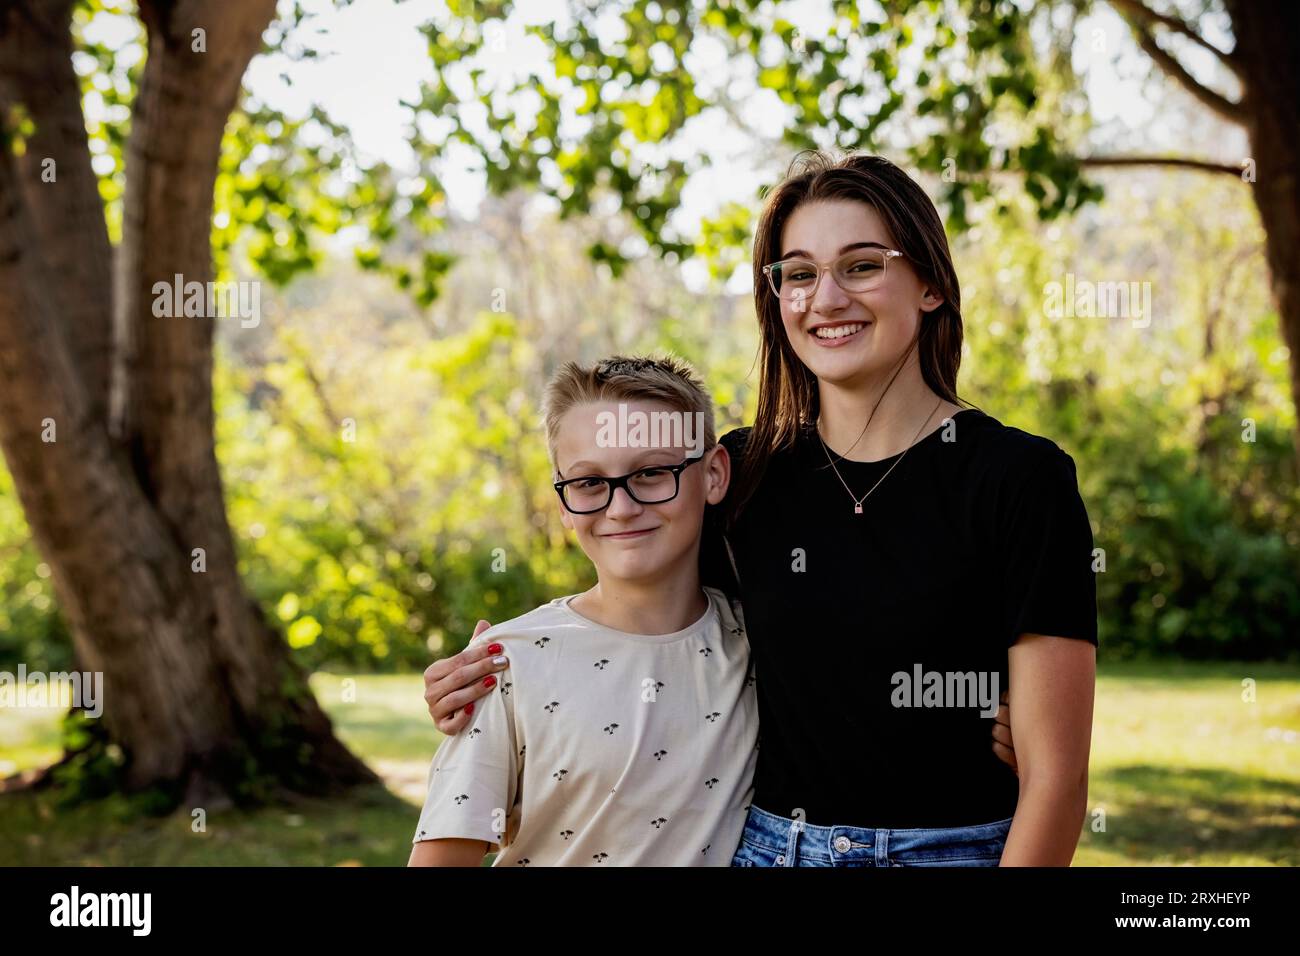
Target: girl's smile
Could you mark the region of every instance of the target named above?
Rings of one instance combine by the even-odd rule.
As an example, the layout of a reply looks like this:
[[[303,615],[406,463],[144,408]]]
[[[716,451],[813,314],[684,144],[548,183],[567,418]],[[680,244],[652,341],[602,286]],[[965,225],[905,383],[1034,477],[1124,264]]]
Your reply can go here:
[[[817,323],[808,327],[808,333],[819,346],[827,348],[838,348],[864,339],[875,323],[868,321],[842,321]]]

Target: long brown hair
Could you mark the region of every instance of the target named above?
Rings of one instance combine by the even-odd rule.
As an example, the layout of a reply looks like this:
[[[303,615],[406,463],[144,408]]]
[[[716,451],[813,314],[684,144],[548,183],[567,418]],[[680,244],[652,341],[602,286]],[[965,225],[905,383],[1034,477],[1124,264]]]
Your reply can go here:
[[[761,331],[759,393],[755,424],[748,437],[735,489],[728,497],[727,518],[733,521],[754,493],[773,454],[792,445],[802,427],[815,423],[820,409],[816,377],[799,359],[785,334],[779,303],[761,268],[780,257],[782,229],[797,207],[816,201],[850,199],[873,207],[920,278],[944,298],[941,306],[922,315],[917,344],[920,367],[924,381],[939,397],[956,404],[967,404],[958,397],[956,387],[963,336],[959,285],[944,228],[935,206],[923,189],[900,168],[881,156],[850,154],[838,159],[822,151],[806,150],[796,156],[784,180],[766,196],[753,243],[753,280],[756,312]]]

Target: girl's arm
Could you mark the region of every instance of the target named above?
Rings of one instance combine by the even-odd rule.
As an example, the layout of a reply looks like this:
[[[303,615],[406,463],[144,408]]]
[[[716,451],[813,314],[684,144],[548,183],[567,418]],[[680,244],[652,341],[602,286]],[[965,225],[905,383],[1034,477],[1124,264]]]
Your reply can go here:
[[[472,718],[472,732],[442,740],[434,756],[427,779],[427,792],[414,835],[408,866],[479,866],[489,850],[508,842],[508,830],[500,825],[502,808],[514,809],[522,800],[521,785],[524,751],[515,723],[514,696],[498,691],[484,697]],[[511,638],[500,628],[477,637],[479,644],[509,645]]]
[[[1003,866],[1068,866],[1074,855],[1086,811],[1088,763],[1094,698],[1096,647],[1088,641],[1024,633],[1009,650],[1010,718],[1019,772],[1019,800],[1001,860]]]
[[[482,858],[495,847],[483,841],[457,838],[443,838],[423,841],[415,843],[407,867],[427,866],[432,867],[468,867],[481,865]]]

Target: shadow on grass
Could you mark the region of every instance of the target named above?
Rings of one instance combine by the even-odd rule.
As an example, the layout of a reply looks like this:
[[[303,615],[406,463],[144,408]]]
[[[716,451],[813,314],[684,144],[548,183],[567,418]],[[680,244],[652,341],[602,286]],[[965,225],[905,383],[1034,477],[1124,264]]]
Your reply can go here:
[[[1090,781],[1090,812],[1083,836],[1084,844],[1142,862],[1199,863],[1208,855],[1220,860],[1249,856],[1280,865],[1300,865],[1300,783],[1247,775],[1227,770],[1203,768],[1174,768],[1141,764],[1094,771]],[[1092,810],[1099,807],[1106,811],[1106,832],[1091,832]]]
[[[0,865],[243,866],[400,866],[406,863],[418,810],[383,787],[365,787],[345,798],[303,800],[299,806],[207,813],[204,830],[195,832],[192,807],[161,819],[133,815],[118,797],[59,810],[47,794],[24,792],[0,796]],[[1105,808],[1107,832],[1095,833],[1085,824],[1082,845],[1104,853],[1113,864],[1135,863],[1192,864],[1244,862],[1300,866],[1300,784],[1213,769],[1180,770],[1148,765],[1131,765],[1093,773],[1090,808]]]
[[[270,807],[247,811],[234,809],[204,813],[202,830],[196,829],[195,808],[183,808],[164,818],[143,817],[131,811],[124,799],[115,797],[59,809],[50,794],[29,791],[0,795],[0,865],[73,866],[264,866],[405,865],[418,812],[382,786],[366,786],[338,799],[305,799],[293,807]]]

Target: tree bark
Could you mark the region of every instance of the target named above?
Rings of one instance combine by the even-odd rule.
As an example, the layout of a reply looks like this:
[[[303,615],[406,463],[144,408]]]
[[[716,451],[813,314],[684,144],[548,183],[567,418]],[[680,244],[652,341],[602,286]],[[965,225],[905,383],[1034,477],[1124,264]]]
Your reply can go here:
[[[104,673],[104,727],[126,757],[122,784],[129,790],[161,787],[196,806],[215,797],[263,797],[286,791],[321,793],[378,779],[338,741],[281,636],[270,628],[240,582],[214,445],[211,381],[214,322],[209,318],[153,316],[151,291],[154,281],[209,281],[211,209],[222,135],[244,72],[274,11],[274,0],[140,0],[150,45],[129,142],[123,232],[114,273],[109,276],[101,206],[97,228],[84,231],[93,173],[73,147],[85,135],[75,77],[65,61],[70,3],[28,0],[5,7],[0,53],[13,55],[42,36],[43,52],[30,51],[32,62],[46,64],[52,90],[34,92],[8,56],[0,72],[2,96],[45,119],[34,140],[65,151],[57,184],[40,184],[38,163],[0,154],[0,443],[37,545],[46,561],[82,667]],[[194,548],[205,549],[206,571],[191,568]],[[205,29],[206,52],[193,50],[194,29]],[[42,431],[51,419],[56,429],[54,442]]]
[[[74,333],[73,342],[92,417],[102,422],[107,414],[112,341],[108,293],[110,286],[111,250],[81,106],[79,83],[72,65],[72,43],[68,26],[73,0],[52,0],[43,4],[15,4],[6,7],[0,19],[0,110],[21,104],[36,127],[23,156],[17,157],[22,192],[35,217],[42,263],[49,271],[45,279],[61,321]],[[48,160],[53,183],[44,180]]]
[[[1241,0],[1228,0],[1236,44],[1234,52],[1243,77],[1242,111],[1249,135],[1257,175],[1252,188],[1266,236],[1265,245],[1274,296],[1278,305],[1282,336],[1290,354],[1291,396],[1300,417],[1300,7],[1292,3],[1262,5]],[[1300,468],[1300,420],[1297,429],[1297,463]]]

